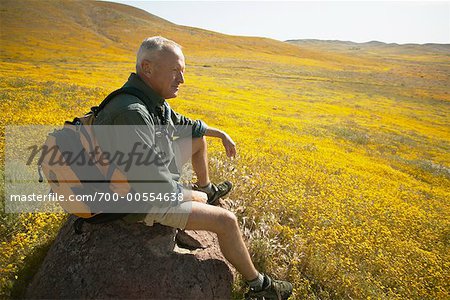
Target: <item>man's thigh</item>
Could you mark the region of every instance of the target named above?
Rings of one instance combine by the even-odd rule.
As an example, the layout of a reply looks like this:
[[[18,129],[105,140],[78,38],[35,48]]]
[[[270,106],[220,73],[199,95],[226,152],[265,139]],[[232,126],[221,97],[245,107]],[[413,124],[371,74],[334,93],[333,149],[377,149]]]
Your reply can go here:
[[[125,221],[130,222],[142,222],[148,226],[152,226],[155,223],[175,228],[193,230],[204,230],[214,232],[220,231],[221,224],[226,225],[227,220],[235,218],[230,211],[220,207],[192,201],[185,201],[174,208],[170,209],[165,212],[158,209],[152,209],[148,214],[141,214],[129,215],[125,217]]]
[[[205,203],[196,202],[192,202],[191,213],[189,214],[185,229],[190,230],[204,230],[213,232],[218,233],[227,230],[231,229],[229,226],[230,222],[237,222],[235,215],[231,212],[224,208],[217,206],[210,205]]]

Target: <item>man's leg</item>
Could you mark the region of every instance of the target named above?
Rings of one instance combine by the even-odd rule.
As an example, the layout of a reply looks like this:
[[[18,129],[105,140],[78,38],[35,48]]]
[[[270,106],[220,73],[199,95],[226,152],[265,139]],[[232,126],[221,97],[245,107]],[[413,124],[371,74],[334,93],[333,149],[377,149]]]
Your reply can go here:
[[[226,259],[248,280],[254,279],[258,274],[252,262],[249,254],[242,237],[235,215],[228,210],[218,207],[196,202],[192,202],[192,209],[185,229],[192,230],[204,230],[211,231],[217,234],[221,250]],[[198,185],[203,186],[209,183],[207,148],[206,137],[201,138],[185,139],[176,140],[180,151],[182,165],[191,158],[194,171],[196,172]],[[192,147],[192,155],[190,158],[190,151],[182,151],[188,147]]]
[[[184,229],[191,230],[204,230],[213,232],[217,234],[221,251],[226,259],[230,262],[245,279],[250,286],[250,290],[247,296],[255,298],[280,299],[286,299],[292,294],[292,286],[289,282],[272,279],[266,275],[262,276],[255,268],[243,239],[236,217],[233,213],[223,208],[209,205],[197,202],[192,202],[192,210],[189,215],[186,225]],[[210,183],[208,172],[207,150],[206,137],[201,138],[185,139],[180,139],[176,141],[179,152],[181,165],[188,161],[192,154],[192,164],[197,176],[199,185],[205,185]],[[187,147],[192,147],[192,152]]]
[[[231,182],[227,180],[219,183],[214,183],[210,182],[208,169],[207,145],[205,136],[200,138],[185,138],[179,139],[174,142],[174,148],[176,156],[176,162],[179,169],[192,157],[192,162],[193,168],[197,176],[197,182],[193,187],[193,189],[204,192],[208,195],[208,204],[215,205],[219,205],[219,200],[230,192],[233,186]]]
[[[185,138],[179,139],[175,142],[179,148],[180,158],[180,165],[184,165],[192,157],[192,165],[197,177],[197,184],[200,186],[205,186],[210,183],[208,168],[207,145],[205,136],[200,138]],[[192,149],[187,149],[190,147]]]
[[[235,215],[231,212],[223,208],[209,205],[197,202],[192,202],[192,211],[189,216],[185,229],[190,230],[204,230],[216,233],[218,237],[220,248],[225,258],[236,268],[238,272],[242,274],[247,281],[255,279],[259,275],[252,262],[249,253],[245,244]]]

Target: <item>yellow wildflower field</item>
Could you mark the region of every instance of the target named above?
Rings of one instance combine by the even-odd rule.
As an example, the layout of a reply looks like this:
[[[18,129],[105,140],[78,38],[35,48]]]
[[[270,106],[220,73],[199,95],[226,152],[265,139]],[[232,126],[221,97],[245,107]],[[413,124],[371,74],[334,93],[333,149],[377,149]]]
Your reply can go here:
[[[236,185],[230,197],[258,268],[294,282],[294,299],[449,299],[450,265],[450,154],[450,73],[449,48],[440,51],[418,45],[412,54],[395,46],[365,50],[331,49],[325,44],[294,45],[266,39],[234,37],[166,23],[143,12],[116,4],[91,2],[81,5],[75,1],[54,5],[50,2],[39,3],[42,14],[18,1],[4,1],[1,13],[2,27],[0,61],[1,158],[3,163],[5,127],[14,124],[60,124],[86,112],[113,90],[120,87],[134,69],[134,52],[144,37],[159,34],[175,40],[184,46],[186,57],[186,81],[177,98],[168,100],[173,109],[194,118],[200,118],[210,125],[224,129],[237,142],[238,156],[234,159],[227,159],[219,142],[210,142],[210,165],[213,179],[229,179]],[[0,226],[1,238],[0,274],[1,293],[5,296],[19,295],[66,216],[53,214],[2,214]],[[60,15],[70,16],[77,10],[82,17],[79,22],[70,18],[55,23]],[[124,34],[123,29],[131,25],[141,29]],[[92,20],[99,22],[94,32]],[[243,286],[235,287],[237,296]],[[156,28],[142,29],[149,24]],[[2,205],[4,200],[2,179]]]

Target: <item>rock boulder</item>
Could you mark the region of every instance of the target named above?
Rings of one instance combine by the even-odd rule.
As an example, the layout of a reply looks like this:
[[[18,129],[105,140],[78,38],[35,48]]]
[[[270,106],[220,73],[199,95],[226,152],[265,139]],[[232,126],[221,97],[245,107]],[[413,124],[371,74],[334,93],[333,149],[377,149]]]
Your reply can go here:
[[[49,298],[53,299],[82,298],[185,299],[230,299],[234,270],[225,260],[220,251],[216,235],[205,231],[188,231],[179,233],[175,240],[177,230],[157,224],[151,227],[140,224],[129,224],[121,220],[105,224],[84,224],[82,234],[75,234],[73,226],[75,217],[70,217],[63,226],[40,268],[27,289],[27,298]],[[177,246],[176,241],[185,248]]]

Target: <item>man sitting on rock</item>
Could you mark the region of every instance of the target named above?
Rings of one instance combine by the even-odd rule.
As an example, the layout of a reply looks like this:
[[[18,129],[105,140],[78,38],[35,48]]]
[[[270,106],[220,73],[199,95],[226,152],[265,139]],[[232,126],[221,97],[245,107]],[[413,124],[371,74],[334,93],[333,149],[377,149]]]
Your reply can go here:
[[[139,90],[146,96],[144,100],[129,94],[121,94],[115,97],[98,113],[95,125],[130,125],[141,126],[132,135],[145,145],[155,145],[158,133],[157,123],[176,128],[174,134],[179,139],[173,140],[170,135],[165,150],[167,156],[173,158],[167,166],[159,166],[157,169],[161,178],[168,178],[168,190],[182,194],[183,199],[175,204],[150,209],[143,214],[131,214],[124,218],[128,221],[140,221],[150,226],[157,223],[175,228],[190,230],[206,230],[217,234],[221,250],[224,256],[244,277],[250,288],[248,294],[249,298],[286,299],[292,294],[292,286],[289,282],[271,279],[268,275],[259,273],[254,266],[244,242],[235,214],[217,205],[218,199],[228,194],[233,186],[228,180],[218,184],[211,183],[208,174],[207,145],[205,136],[220,138],[225,148],[227,156],[232,158],[236,153],[235,144],[228,134],[218,129],[208,126],[200,120],[192,120],[173,111],[165,100],[177,97],[180,85],[184,83],[185,60],[180,46],[173,41],[160,37],[151,37],[143,41],[137,54],[136,73],[132,73],[124,87],[131,87]],[[181,186],[173,175],[173,164],[179,170],[190,158],[197,177],[197,183],[190,190]],[[135,192],[141,191],[136,187]]]

